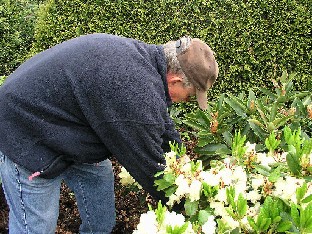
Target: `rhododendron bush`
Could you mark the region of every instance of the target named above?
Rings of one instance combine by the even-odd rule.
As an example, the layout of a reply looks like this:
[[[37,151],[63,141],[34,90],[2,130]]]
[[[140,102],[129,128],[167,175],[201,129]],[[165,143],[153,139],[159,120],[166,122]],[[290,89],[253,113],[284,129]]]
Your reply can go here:
[[[214,233],[312,233],[312,139],[301,139],[300,129],[292,131],[286,126],[283,132],[282,141],[272,133],[265,143],[267,150],[263,152],[256,152],[255,145],[248,142],[245,136],[241,136],[239,132],[234,135],[231,155],[225,155],[218,160],[210,161],[210,168],[203,168],[201,160],[192,160],[185,154],[186,150],[173,145],[170,153],[165,154],[166,163],[164,170],[155,175],[155,185],[159,191],[164,191],[168,200],[166,204],[159,203],[156,209],[150,207],[150,211],[141,215],[140,221],[134,233],[203,233],[207,234]],[[180,203],[184,204],[184,209],[179,214],[172,210],[173,205]]]

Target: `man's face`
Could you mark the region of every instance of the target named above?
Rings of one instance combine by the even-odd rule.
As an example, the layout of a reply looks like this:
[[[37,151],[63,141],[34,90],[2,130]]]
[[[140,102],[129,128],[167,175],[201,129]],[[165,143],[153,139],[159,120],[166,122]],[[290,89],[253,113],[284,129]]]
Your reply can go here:
[[[185,102],[189,101],[190,97],[195,95],[196,93],[195,87],[193,85],[187,86],[185,86],[182,79],[177,79],[175,80],[170,82],[169,80],[168,84],[169,94],[171,98],[172,102]]]

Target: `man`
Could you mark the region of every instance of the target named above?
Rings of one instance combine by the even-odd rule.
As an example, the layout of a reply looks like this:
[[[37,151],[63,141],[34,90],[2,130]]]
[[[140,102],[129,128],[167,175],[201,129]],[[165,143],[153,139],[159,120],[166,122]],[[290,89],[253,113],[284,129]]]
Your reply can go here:
[[[83,36],[64,42],[34,56],[23,64],[9,76],[0,88],[0,163],[2,183],[10,210],[9,232],[14,234],[31,233],[46,234],[55,232],[58,215],[60,186],[62,179],[74,191],[82,221],[79,233],[110,233],[115,224],[114,181],[111,163],[108,158],[113,155],[145,189],[158,199],[164,200],[163,194],[156,192],[153,186],[155,173],[161,170],[164,162],[163,153],[169,151],[169,141],[181,143],[178,132],[174,129],[174,125],[168,114],[167,109],[173,102],[187,101],[189,97],[196,94],[200,107],[205,109],[207,104],[206,92],[212,85],[218,76],[218,67],[211,49],[200,40],[187,37],[162,45],[147,44],[133,39],[104,34],[93,34]]]

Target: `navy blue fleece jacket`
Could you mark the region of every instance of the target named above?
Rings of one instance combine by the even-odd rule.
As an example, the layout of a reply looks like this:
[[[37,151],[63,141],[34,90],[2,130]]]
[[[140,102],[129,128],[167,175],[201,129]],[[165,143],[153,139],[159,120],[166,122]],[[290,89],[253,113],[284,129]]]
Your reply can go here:
[[[92,163],[100,161],[114,155],[118,160],[150,194],[155,194],[154,180],[153,175],[162,168],[159,164],[164,162],[163,152],[169,150],[168,141],[181,142],[178,132],[174,129],[174,125],[168,114],[167,109],[171,102],[166,81],[166,62],[162,45],[147,44],[133,39],[104,34],[90,34],[66,41],[36,55],[24,63],[6,79],[5,83],[0,88],[0,150],[13,161],[31,172],[40,172],[43,178],[52,178],[58,175],[73,163]]]

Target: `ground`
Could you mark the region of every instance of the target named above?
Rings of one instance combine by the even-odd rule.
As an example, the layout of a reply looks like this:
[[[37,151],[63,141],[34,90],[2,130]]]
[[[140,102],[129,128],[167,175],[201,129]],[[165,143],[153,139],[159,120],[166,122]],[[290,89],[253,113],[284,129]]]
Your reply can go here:
[[[115,183],[116,214],[116,225],[113,231],[113,234],[121,233],[125,234],[130,233],[135,229],[139,221],[140,215],[148,210],[147,203],[154,205],[157,203],[143,190],[136,192],[130,191],[120,185],[118,175],[120,170],[120,166],[116,160],[112,159],[113,167],[114,165]],[[71,234],[78,233],[80,222],[81,222],[74,195],[65,184],[62,184],[60,202],[60,210],[56,234]],[[0,188],[0,234],[8,234],[8,212],[9,212],[3,192],[1,185]],[[192,150],[195,144],[194,140],[186,143],[188,154],[194,157]]]

